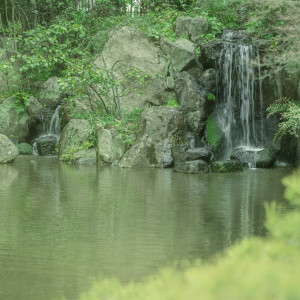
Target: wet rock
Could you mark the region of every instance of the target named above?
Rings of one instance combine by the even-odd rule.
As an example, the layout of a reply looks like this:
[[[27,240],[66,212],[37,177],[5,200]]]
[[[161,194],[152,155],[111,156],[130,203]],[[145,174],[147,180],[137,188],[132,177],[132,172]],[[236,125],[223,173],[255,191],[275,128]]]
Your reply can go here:
[[[113,163],[113,162],[121,159],[124,154],[126,150],[126,145],[118,135],[119,134],[114,131],[109,129],[102,128],[102,127],[98,129],[97,133],[98,139],[97,138],[98,156],[99,160],[109,163]]]
[[[120,167],[155,167],[164,168],[173,166],[174,161],[172,154],[172,144],[181,144],[181,139],[184,139],[185,123],[182,112],[178,108],[170,107],[150,107],[143,112],[141,116],[141,128],[136,141],[130,149],[124,155],[119,164]]]
[[[250,165],[251,167],[266,168],[272,167],[276,159],[276,157],[272,151],[266,148],[262,149],[249,149],[241,147],[236,149],[231,153],[230,158],[233,159],[238,160],[247,165]]]
[[[175,164],[182,162],[185,162],[186,158],[186,154],[187,146],[183,145],[174,145],[172,148],[172,153]]]
[[[56,150],[58,139],[56,136],[52,135],[48,135],[44,136],[41,136],[34,140],[36,142],[38,154],[42,156],[52,156],[57,155]]]
[[[190,161],[179,163],[176,164],[173,170],[174,172],[187,173],[192,174],[205,173],[209,172],[209,168],[207,163],[205,161],[201,160],[193,160],[195,161]]]
[[[211,172],[221,172],[221,173],[225,172],[229,172],[242,171],[243,169],[243,164],[241,161],[235,160],[227,160],[223,161],[216,161],[211,164],[210,167]]]
[[[18,149],[8,138],[8,137],[2,134],[0,134],[0,164],[13,162],[19,154],[19,150]]]
[[[215,94],[216,92],[216,70],[211,68],[204,71],[200,78],[198,78],[199,85],[209,93]]]
[[[31,145],[27,143],[19,143],[21,144],[17,144],[17,148],[18,148],[20,156],[21,155],[32,155],[33,153],[33,149]]]
[[[195,148],[187,150],[186,153],[186,160],[189,161],[196,160],[200,159],[204,161],[209,162],[211,158],[212,154],[212,152],[210,148],[208,147],[198,147],[200,148]]]

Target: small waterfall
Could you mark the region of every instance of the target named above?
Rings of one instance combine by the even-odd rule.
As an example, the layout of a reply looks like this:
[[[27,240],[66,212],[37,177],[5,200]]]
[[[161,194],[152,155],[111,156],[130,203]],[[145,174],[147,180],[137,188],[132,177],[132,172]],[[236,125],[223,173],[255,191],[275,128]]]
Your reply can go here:
[[[217,65],[217,90],[216,111],[217,121],[224,135],[223,158],[227,159],[233,149],[240,147],[257,151],[261,144],[258,140],[256,125],[256,111],[260,111],[261,129],[263,133],[263,121],[262,84],[260,79],[257,88],[256,74],[260,78],[259,53],[257,49],[243,41],[243,31],[228,31],[223,32],[224,40],[222,50]],[[260,107],[255,107],[256,102],[260,102]],[[255,61],[259,68],[255,68]],[[258,96],[259,101],[254,102]],[[261,133],[260,141],[264,134]]]
[[[56,155],[56,145],[59,139],[61,132],[61,128],[59,119],[59,115],[61,106],[59,105],[58,105],[53,114],[50,120],[50,122],[45,119],[42,116],[41,119],[43,126],[43,132],[39,137],[35,139],[33,144],[34,150],[34,155],[41,155],[45,156],[50,155]]]
[[[62,106],[58,105],[55,110],[50,120],[50,123],[49,121],[47,122],[42,116],[43,130],[43,134],[40,136],[57,136],[55,137],[59,138],[61,133],[61,128],[59,120],[59,115],[61,107]]]

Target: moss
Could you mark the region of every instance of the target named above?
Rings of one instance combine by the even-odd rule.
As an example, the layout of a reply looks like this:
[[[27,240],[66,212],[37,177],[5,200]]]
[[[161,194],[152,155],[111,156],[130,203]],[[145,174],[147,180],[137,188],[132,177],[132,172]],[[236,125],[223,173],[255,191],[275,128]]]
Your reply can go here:
[[[223,135],[220,129],[217,125],[213,117],[213,115],[210,115],[207,121],[207,137],[206,135],[207,140],[216,152],[217,151],[221,145],[223,137]]]
[[[32,155],[33,151],[33,150],[32,146],[26,143],[21,143],[17,145],[17,147],[19,150],[19,154],[22,155]]]
[[[242,171],[243,169],[243,163],[239,161],[235,160],[228,160],[224,161],[215,161],[210,167],[212,172],[229,172]]]

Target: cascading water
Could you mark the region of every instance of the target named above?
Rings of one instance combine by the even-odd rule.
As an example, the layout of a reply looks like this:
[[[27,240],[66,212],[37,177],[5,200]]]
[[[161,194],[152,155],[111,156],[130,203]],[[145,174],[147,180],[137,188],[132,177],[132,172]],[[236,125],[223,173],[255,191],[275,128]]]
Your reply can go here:
[[[54,155],[55,153],[55,147],[57,142],[58,142],[61,132],[61,128],[59,119],[59,115],[61,106],[59,104],[55,110],[50,120],[50,122],[42,118],[43,128],[43,133],[34,141],[33,146],[33,154],[36,155]]]
[[[257,85],[256,77],[260,77],[259,56],[259,51],[252,46],[244,42],[242,38],[243,32],[239,31],[225,31],[223,34],[223,47],[217,65],[217,89],[216,116],[219,127],[223,132],[224,137],[223,152],[223,158],[228,159],[232,150],[241,147],[248,151],[257,151],[261,150],[261,141],[263,137],[263,125],[262,84],[260,79]],[[261,129],[260,138],[259,142],[256,127],[256,112],[259,111],[260,125]],[[259,107],[255,107],[255,103],[259,103]],[[257,97],[260,101],[255,101]],[[255,68],[255,61],[257,66]]]

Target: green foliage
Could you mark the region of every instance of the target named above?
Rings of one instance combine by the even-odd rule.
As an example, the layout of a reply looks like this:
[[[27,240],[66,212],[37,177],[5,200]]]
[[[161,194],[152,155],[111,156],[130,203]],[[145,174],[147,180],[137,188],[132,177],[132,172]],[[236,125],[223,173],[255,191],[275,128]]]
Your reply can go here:
[[[26,110],[29,104],[30,97],[31,95],[24,91],[21,91],[14,94],[15,100],[14,106],[15,106],[17,114],[20,114],[25,113]]]
[[[12,56],[10,60],[4,60],[4,59],[1,54],[0,61],[0,78],[1,78],[4,85],[3,86],[7,92],[11,93],[15,92],[19,90],[21,86],[21,78],[19,73],[17,72],[16,67],[14,67],[15,58],[13,57]]]
[[[209,300],[218,299],[243,299],[247,300],[258,299],[298,299],[300,295],[299,277],[300,270],[300,172],[284,179],[286,187],[286,198],[298,207],[294,210],[284,214],[274,204],[267,207],[267,220],[266,224],[270,233],[268,238],[255,238],[247,239],[232,247],[224,256],[216,258],[214,262],[206,263],[196,262],[188,266],[167,268],[141,282],[136,283],[122,284],[118,280],[108,279],[96,283],[90,291],[80,296],[80,300],[97,300],[101,299],[122,300],[152,299],[163,300],[167,299],[178,300],[203,299]]]
[[[300,69],[299,55],[300,53],[300,20],[299,16],[300,12],[300,6],[298,1],[278,0],[257,1],[257,0],[252,3],[251,11],[249,13],[249,20],[245,25],[248,32],[254,35],[255,37],[267,39],[271,41],[270,50],[265,59],[265,65],[269,66],[274,69],[278,67],[279,69],[283,67],[289,72],[297,73]]]
[[[120,106],[120,101],[119,84],[115,79],[112,70],[106,69],[102,70],[98,68],[92,63],[87,60],[70,59],[67,63],[68,65],[67,69],[64,73],[64,77],[60,81],[60,87],[63,92],[68,95],[69,99],[76,98],[83,99],[88,99],[93,110],[102,114],[110,115],[121,119],[123,117]]]
[[[214,23],[218,24],[219,27],[221,23],[223,28],[238,28],[243,22],[247,12],[245,4],[246,6],[247,1],[243,0],[204,0],[201,6],[201,8],[208,16],[212,26],[214,26]]]
[[[75,146],[71,146],[67,147],[63,154],[61,155],[61,159],[66,162],[73,163],[77,160],[76,156],[74,155],[78,152],[82,150],[87,150],[94,147],[95,146],[95,142],[93,140],[89,140],[84,142],[79,145]]]
[[[35,29],[28,31],[18,37],[19,48],[21,53],[17,56],[23,63],[20,69],[24,76],[36,80],[45,80],[52,76],[61,76],[63,70],[66,68],[68,60],[72,58],[81,58],[88,54],[83,49],[83,42],[87,36],[86,28],[75,20],[63,20],[58,18],[55,23],[54,23],[49,26],[39,25],[35,27]]]
[[[211,93],[208,93],[207,96],[208,100],[215,101],[216,99],[215,95]]]
[[[285,135],[290,134],[299,137],[300,131],[300,103],[297,103],[287,98],[282,98],[277,100],[271,105],[267,108],[268,118],[274,115],[278,115],[280,122],[278,131],[274,139],[278,137],[280,138]]]
[[[164,106],[171,107],[179,107],[180,106],[176,99],[170,98],[169,100],[168,98],[167,104]]]

